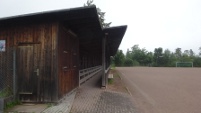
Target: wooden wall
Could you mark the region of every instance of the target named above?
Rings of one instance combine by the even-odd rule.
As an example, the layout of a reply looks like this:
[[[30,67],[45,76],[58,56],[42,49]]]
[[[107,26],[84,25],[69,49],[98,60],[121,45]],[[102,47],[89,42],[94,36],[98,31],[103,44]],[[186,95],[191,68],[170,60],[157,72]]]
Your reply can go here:
[[[58,95],[57,94],[57,76],[56,78],[57,72],[57,42],[56,42],[58,35],[58,23],[44,23],[42,24],[25,25],[17,26],[12,26],[5,28],[6,27],[2,28],[1,27],[0,25],[0,40],[6,40],[6,48],[15,48],[17,53],[17,64],[16,69],[17,67],[18,87],[18,92],[22,94],[20,94],[20,99],[26,101],[41,101],[45,102],[58,100],[57,99]],[[38,68],[38,73],[37,71]]]

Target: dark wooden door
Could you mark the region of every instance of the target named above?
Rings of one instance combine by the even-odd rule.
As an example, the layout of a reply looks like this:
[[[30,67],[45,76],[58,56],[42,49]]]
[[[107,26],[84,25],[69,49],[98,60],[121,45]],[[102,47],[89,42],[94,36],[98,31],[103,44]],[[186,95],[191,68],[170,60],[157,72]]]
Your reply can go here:
[[[78,78],[79,80],[79,42],[77,38],[78,37],[72,37],[71,40],[71,48],[70,46],[71,52],[70,51],[71,55],[70,53],[71,57],[71,60],[72,58],[70,65],[71,72],[72,78],[72,89],[77,87],[79,85],[78,80],[79,82]]]
[[[64,30],[63,33],[61,30],[61,32],[59,40],[59,75],[58,74],[59,78],[59,98],[60,98],[75,88],[78,87],[79,65],[78,66],[79,60],[79,43],[78,38],[74,35]]]
[[[38,89],[38,83],[39,69],[34,66],[38,64],[35,62],[34,61],[34,46],[32,45],[28,45],[30,46],[18,46],[17,49],[17,66],[18,84],[18,88],[19,96],[20,100],[25,101],[37,101]]]

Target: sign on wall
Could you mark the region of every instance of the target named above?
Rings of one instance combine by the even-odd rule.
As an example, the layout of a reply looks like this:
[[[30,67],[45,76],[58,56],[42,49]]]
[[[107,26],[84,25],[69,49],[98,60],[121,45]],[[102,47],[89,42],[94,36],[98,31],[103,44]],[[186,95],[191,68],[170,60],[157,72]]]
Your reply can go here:
[[[4,40],[0,40],[0,52],[4,52],[6,49],[6,41]]]

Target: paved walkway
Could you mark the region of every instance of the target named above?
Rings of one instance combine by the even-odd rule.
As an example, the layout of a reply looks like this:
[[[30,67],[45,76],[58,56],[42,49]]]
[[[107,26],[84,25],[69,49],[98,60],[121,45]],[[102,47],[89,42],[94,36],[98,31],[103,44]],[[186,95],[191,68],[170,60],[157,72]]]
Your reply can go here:
[[[59,104],[55,106],[53,106],[43,111],[42,113],[69,113],[72,106],[73,101],[75,97],[75,94],[77,93],[73,92],[72,94],[68,95],[61,100],[60,104]]]
[[[100,78],[101,78],[100,74],[94,77],[81,86],[78,90],[71,109],[71,113],[136,113],[134,107],[133,103],[131,101],[132,99],[130,95],[122,93],[111,91],[110,91],[106,89],[100,89]]]

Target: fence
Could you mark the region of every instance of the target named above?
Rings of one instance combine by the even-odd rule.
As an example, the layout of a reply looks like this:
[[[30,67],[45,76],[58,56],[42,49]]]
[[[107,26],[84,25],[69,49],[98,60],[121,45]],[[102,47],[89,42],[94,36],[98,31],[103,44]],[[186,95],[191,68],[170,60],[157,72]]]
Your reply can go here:
[[[93,67],[85,69],[79,71],[79,84],[82,84],[83,83],[93,76],[97,73],[101,71],[102,70],[102,66],[97,66]]]
[[[0,51],[0,98],[7,97],[11,95],[15,94],[16,90],[15,81],[16,81],[15,74],[15,50],[12,48],[6,48],[6,50],[2,51]]]

